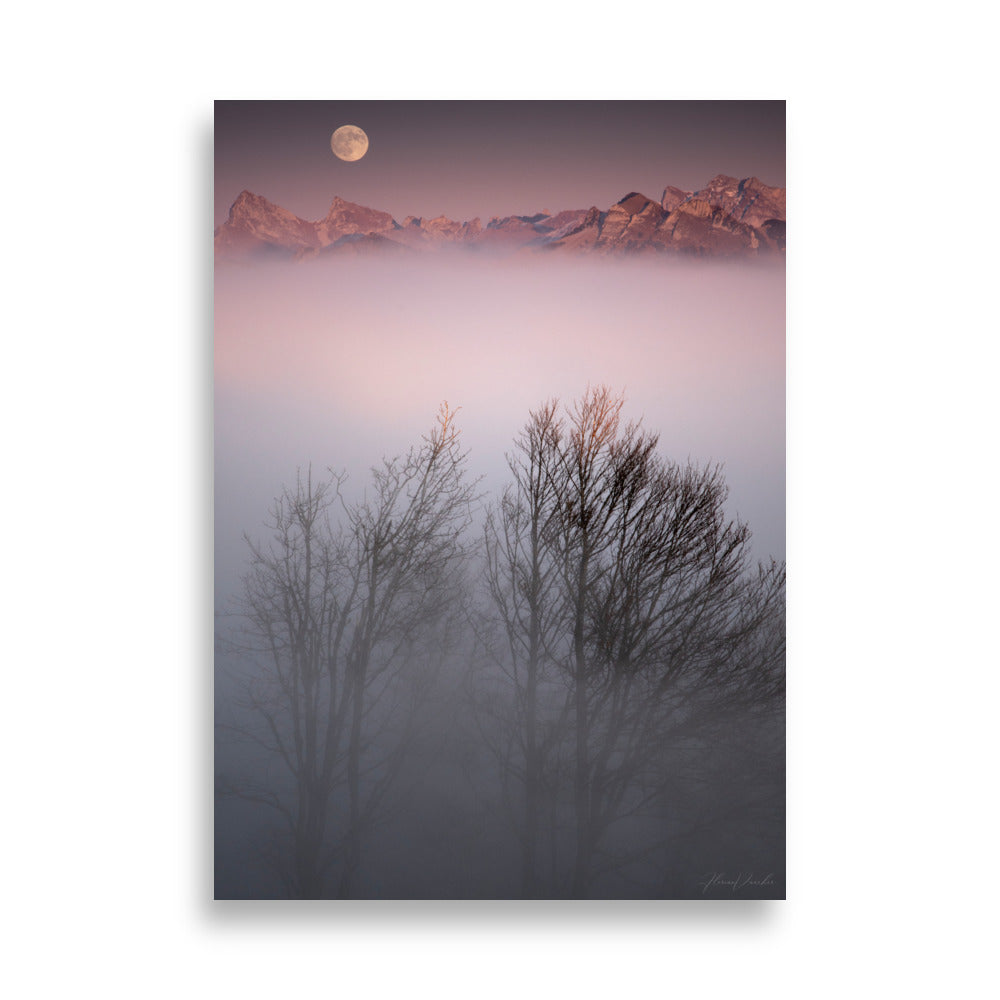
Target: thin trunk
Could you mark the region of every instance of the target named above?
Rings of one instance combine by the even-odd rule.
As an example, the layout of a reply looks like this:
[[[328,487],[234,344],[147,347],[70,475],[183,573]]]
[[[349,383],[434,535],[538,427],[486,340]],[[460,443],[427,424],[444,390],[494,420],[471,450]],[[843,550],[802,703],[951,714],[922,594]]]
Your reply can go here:
[[[584,898],[588,887],[591,852],[588,762],[588,730],[586,653],[584,639],[585,596],[587,587],[587,563],[586,540],[584,545],[578,577],[574,629],[574,656],[575,762],[574,803],[576,826],[576,852],[571,893],[574,898]]]
[[[534,898],[537,892],[536,856],[539,821],[539,787],[541,766],[537,734],[537,690],[540,644],[538,631],[537,612],[533,608],[525,694],[526,712],[525,826],[522,861],[522,894],[527,898]]]
[[[340,898],[352,898],[356,873],[360,865],[361,847],[361,811],[359,778],[360,768],[360,752],[363,700],[363,682],[359,676],[354,693],[350,738],[349,737],[347,771],[349,802],[349,824],[348,828],[345,860],[338,893]]]
[[[314,789],[310,788],[300,798],[299,827],[296,835],[295,854],[296,876],[300,899],[320,899],[323,894],[323,881],[320,869],[320,851],[323,831],[322,814],[323,805]]]
[[[348,744],[347,778],[349,802],[349,814],[345,861],[338,894],[340,898],[351,898],[354,888],[355,878],[360,865],[361,841],[360,758],[363,714],[368,667],[372,653],[380,569],[379,541],[376,537],[372,559],[367,605],[360,646],[354,666],[355,674],[351,696],[353,696],[350,734]]]

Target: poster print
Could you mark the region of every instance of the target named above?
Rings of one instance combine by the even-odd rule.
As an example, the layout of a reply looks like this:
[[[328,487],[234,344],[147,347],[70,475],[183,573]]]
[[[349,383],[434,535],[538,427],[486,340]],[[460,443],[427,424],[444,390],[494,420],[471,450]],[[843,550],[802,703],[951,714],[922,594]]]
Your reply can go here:
[[[220,102],[215,108],[215,296],[216,898],[664,898],[784,898],[784,102]]]

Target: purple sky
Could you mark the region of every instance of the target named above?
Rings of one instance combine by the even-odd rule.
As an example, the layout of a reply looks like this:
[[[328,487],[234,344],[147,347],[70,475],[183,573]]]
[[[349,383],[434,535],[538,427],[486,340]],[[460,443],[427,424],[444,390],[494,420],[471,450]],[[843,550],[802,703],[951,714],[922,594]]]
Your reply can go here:
[[[695,190],[720,172],[740,177],[755,175],[767,184],[785,185],[785,106],[783,101],[681,102],[357,102],[264,102],[218,101],[215,105],[215,224],[222,222],[239,191],[248,189],[311,221],[324,216],[334,195],[391,213],[399,222],[408,215],[469,219],[589,207],[605,208],[635,189],[657,200],[666,185]],[[362,160],[352,163],[339,161],[328,144],[332,130],[344,124],[356,124],[368,133],[371,148]]]

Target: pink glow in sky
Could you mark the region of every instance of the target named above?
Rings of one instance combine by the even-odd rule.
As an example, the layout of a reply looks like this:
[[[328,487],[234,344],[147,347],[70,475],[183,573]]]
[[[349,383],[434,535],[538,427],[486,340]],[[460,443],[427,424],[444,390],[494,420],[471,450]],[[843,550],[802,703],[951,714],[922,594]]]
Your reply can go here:
[[[358,483],[382,456],[402,453],[428,429],[442,400],[458,407],[473,470],[485,477],[484,489],[497,492],[507,481],[504,455],[531,409],[552,396],[572,401],[590,384],[605,383],[627,394],[627,414],[661,435],[661,451],[672,460],[724,464],[732,493],[731,508],[752,524],[758,557],[784,553],[784,269],[779,266],[532,258],[530,262],[434,258],[428,261],[331,260],[221,270],[216,280],[216,491],[220,573],[224,574],[226,550],[242,556],[241,533],[259,522],[272,498],[304,467],[347,469]]]

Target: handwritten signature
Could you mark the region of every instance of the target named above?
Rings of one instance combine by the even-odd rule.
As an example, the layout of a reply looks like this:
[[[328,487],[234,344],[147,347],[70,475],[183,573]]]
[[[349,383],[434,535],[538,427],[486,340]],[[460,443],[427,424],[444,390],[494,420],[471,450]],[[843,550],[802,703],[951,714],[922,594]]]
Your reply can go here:
[[[704,895],[711,889],[731,891],[734,896],[739,890],[748,887],[766,887],[775,885],[773,872],[760,876],[750,873],[741,872],[732,877],[723,872],[711,872],[704,876],[705,881],[699,883]]]

